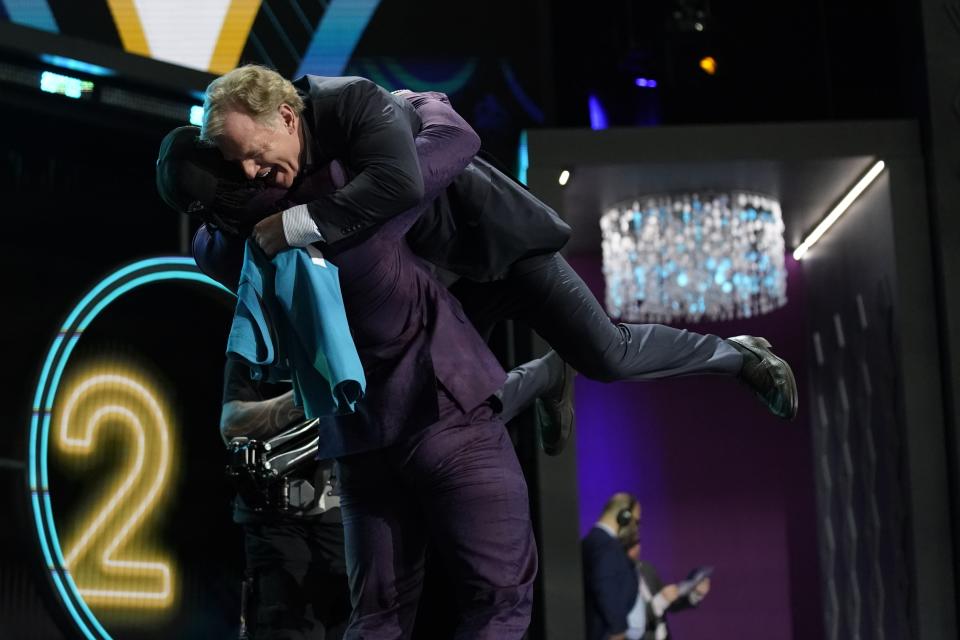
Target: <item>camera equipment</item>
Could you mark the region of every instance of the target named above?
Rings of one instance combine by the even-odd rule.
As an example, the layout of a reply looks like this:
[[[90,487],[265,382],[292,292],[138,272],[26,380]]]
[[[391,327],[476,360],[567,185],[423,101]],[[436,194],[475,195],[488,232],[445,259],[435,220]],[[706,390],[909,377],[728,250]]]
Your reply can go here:
[[[246,505],[255,511],[274,510],[302,515],[321,511],[338,506],[339,500],[333,491],[333,478],[327,479],[323,487],[315,487],[307,477],[290,477],[297,472],[311,468],[311,464],[315,464],[318,445],[318,420],[314,419],[296,423],[271,438],[262,441],[244,437],[232,438],[228,445],[228,463],[226,472],[234,483],[240,496]]]

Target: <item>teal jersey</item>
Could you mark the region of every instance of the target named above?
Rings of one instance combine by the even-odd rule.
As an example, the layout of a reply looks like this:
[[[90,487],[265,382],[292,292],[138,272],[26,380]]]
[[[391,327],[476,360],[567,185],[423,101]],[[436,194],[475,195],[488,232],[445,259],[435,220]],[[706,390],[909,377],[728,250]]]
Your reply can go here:
[[[302,406],[308,418],[352,413],[365,391],[366,382],[362,366],[348,325],[336,266],[329,262],[314,248],[291,248],[269,259],[249,238],[246,243],[238,291],[238,298],[227,346],[228,357],[249,365],[252,379],[272,382],[287,380],[292,382],[297,405]]]

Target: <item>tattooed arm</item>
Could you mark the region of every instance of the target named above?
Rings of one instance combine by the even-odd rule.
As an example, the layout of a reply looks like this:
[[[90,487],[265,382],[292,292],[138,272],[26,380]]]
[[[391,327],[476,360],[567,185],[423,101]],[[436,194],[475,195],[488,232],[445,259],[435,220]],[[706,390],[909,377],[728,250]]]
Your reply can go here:
[[[235,400],[224,403],[222,410],[220,428],[225,443],[235,437],[245,437],[262,439],[271,437],[295,421],[305,418],[302,409],[295,406],[292,390],[277,397],[260,401],[247,401]]]
[[[295,421],[304,419],[303,411],[294,404],[293,392],[289,385],[277,385],[252,380],[248,367],[228,358],[225,368],[220,433],[225,442],[236,437],[245,437],[261,439],[271,437]]]

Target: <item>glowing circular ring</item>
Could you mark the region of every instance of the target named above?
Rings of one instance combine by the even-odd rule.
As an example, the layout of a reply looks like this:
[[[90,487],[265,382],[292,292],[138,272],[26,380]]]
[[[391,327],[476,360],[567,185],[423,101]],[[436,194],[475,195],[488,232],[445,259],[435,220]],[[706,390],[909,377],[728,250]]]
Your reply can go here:
[[[85,329],[108,305],[121,296],[143,285],[157,282],[183,280],[207,284],[233,295],[230,291],[201,272],[192,258],[178,257],[160,257],[137,261],[119,269],[106,277],[90,290],[73,309],[61,327],[46,356],[34,397],[28,444],[28,478],[32,510],[38,538],[47,568],[60,599],[69,615],[83,635],[90,640],[113,640],[82,598],[64,561],[54,521],[48,488],[47,459],[50,425],[53,405],[63,372],[74,348]]]

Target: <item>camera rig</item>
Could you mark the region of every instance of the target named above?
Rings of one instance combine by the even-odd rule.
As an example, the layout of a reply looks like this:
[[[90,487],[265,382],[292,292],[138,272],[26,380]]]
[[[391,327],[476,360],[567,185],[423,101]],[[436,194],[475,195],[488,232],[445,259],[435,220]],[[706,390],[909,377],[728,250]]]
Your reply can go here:
[[[228,444],[228,462],[226,472],[235,485],[240,497],[249,508],[257,512],[276,511],[296,515],[312,515],[340,505],[334,490],[335,479],[332,473],[324,473],[324,485],[316,488],[311,481],[313,477],[301,473],[314,468],[319,439],[317,418],[292,424],[276,435],[264,440],[241,437],[232,438]]]

